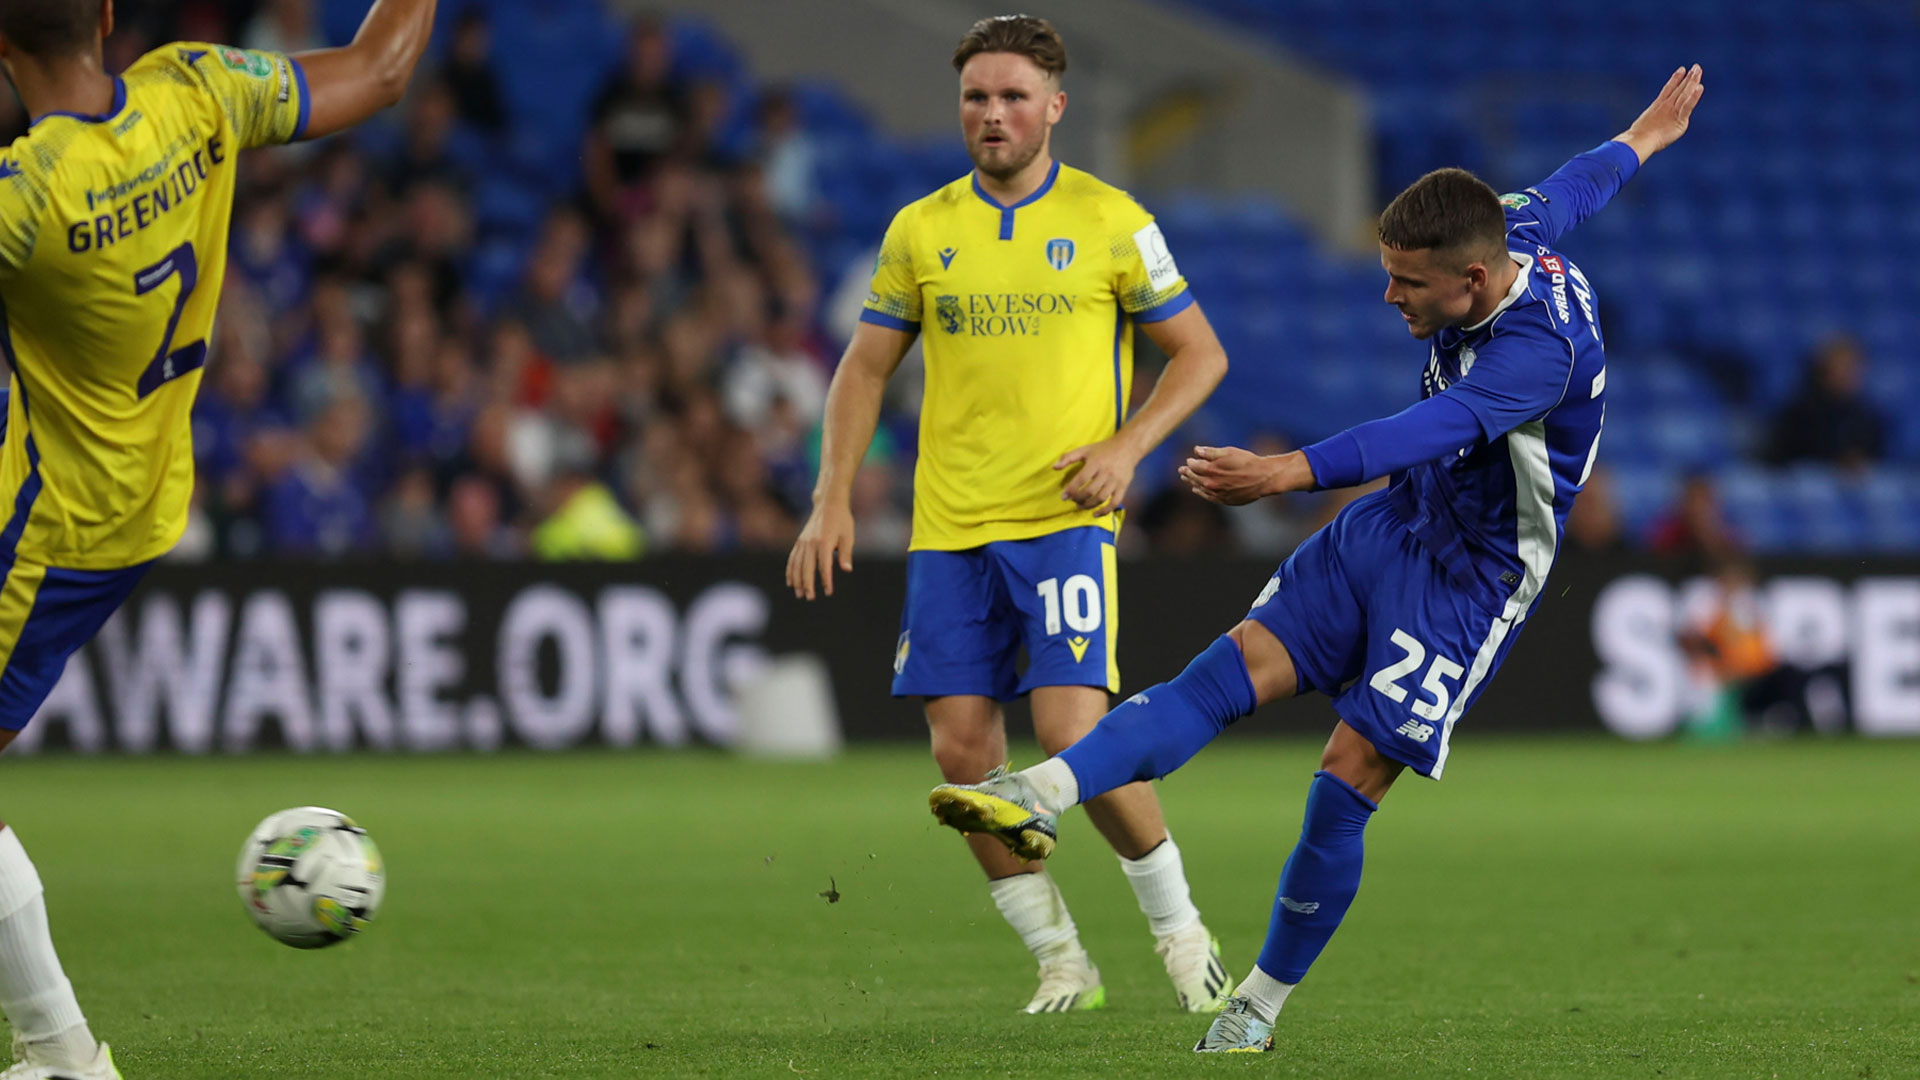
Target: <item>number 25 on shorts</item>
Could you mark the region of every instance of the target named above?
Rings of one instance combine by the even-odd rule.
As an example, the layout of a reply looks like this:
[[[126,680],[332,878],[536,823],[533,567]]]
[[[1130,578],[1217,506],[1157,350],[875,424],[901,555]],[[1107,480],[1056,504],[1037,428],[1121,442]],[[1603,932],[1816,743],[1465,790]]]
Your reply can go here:
[[[1420,684],[1420,691],[1431,697],[1431,701],[1415,700],[1410,708],[1415,716],[1437,723],[1444,721],[1455,693],[1446,680],[1458,681],[1465,671],[1463,666],[1448,658],[1435,653]],[[1369,681],[1371,688],[1398,704],[1407,701],[1409,691],[1399,684],[1399,680],[1427,664],[1428,649],[1419,641],[1403,630],[1394,629],[1389,640],[1404,653],[1402,658],[1375,673]]]

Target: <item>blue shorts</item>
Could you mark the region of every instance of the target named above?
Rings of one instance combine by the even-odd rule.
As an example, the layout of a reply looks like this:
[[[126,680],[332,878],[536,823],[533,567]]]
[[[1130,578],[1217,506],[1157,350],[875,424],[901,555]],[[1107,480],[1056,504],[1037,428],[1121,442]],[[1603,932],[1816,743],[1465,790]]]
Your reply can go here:
[[[995,542],[963,551],[916,551],[909,554],[907,597],[895,659],[894,696],[982,695],[1005,701],[1047,685],[1088,685],[1118,691],[1116,563],[1113,532],[1090,525],[1027,540]],[[1029,657],[1024,675],[1016,669],[1022,646]]]
[[[61,676],[69,656],[96,635],[102,625],[124,602],[147,573],[151,562],[119,570],[85,571],[51,568],[16,558],[4,563],[5,577],[0,586],[0,730],[19,731],[25,727]]]
[[[1380,492],[1355,500],[1324,528],[1312,535],[1287,559],[1257,599],[1249,615],[1276,635],[1291,655],[1302,690],[1327,693],[1340,717],[1384,754],[1436,779],[1442,774],[1454,725],[1477,697],[1512,646],[1521,618],[1488,608],[1451,578],[1448,570],[1421,546]]]

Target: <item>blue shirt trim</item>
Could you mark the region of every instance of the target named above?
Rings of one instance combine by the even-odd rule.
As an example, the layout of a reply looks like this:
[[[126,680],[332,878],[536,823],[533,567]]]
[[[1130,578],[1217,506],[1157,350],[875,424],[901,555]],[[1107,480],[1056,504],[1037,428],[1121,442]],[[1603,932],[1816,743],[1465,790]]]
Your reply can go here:
[[[308,81],[302,65],[296,58],[290,56],[286,58],[291,65],[299,96],[298,112],[296,126],[288,142],[298,142],[305,136],[310,118],[311,102]]]
[[[901,319],[872,309],[863,308],[858,321],[910,333],[919,333],[920,323]]]
[[[972,188],[977,197],[1001,212],[999,239],[1005,241],[1013,239],[1015,211],[1036,201],[1048,193],[1054,185],[1060,172],[1061,164],[1057,159],[1052,165],[1046,178],[1036,190],[1013,205],[1003,205],[983,189],[977,169],[971,176]]]
[[[1116,324],[1113,351],[1113,372],[1116,415],[1116,434],[1125,421],[1124,402],[1122,398],[1122,345],[1127,328],[1127,314],[1116,306]]]
[[[123,80],[117,75],[114,79],[114,96],[112,106],[109,111],[99,114],[88,114],[60,111],[48,112],[32,120],[30,127],[35,126],[45,120],[56,117],[67,117],[87,123],[102,123],[115,119],[125,106],[127,98],[126,88]]]
[[[1194,296],[1190,288],[1156,306],[1132,314],[1137,323],[1152,323],[1166,320],[1182,312],[1195,303]]]

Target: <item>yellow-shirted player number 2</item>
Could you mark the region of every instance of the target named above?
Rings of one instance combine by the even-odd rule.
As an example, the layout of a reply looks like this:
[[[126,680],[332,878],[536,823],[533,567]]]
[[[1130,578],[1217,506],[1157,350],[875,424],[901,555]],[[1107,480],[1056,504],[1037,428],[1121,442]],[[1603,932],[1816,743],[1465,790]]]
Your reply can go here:
[[[0,153],[0,349],[10,369],[0,471],[0,751],[28,724],[75,650],[87,642],[186,528],[195,474],[190,420],[224,279],[239,151],[338,132],[399,101],[431,33],[435,0],[376,0],[350,46],[291,55],[192,42],[170,43],[145,54],[117,76],[105,71],[103,42],[114,26],[113,0],[0,0],[0,62],[32,121],[28,132]],[[110,1050],[94,1039],[53,949],[36,869],[11,829],[0,823],[0,1004],[14,1032],[15,1060],[0,1080],[120,1080]]]

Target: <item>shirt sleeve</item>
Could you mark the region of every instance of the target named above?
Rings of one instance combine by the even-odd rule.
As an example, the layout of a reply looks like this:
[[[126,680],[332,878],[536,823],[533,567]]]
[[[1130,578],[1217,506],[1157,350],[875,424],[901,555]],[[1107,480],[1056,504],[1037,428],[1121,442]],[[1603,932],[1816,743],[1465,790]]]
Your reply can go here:
[[[910,205],[897,213],[884,236],[876,262],[869,293],[860,316],[860,321],[917,334],[922,319],[920,290],[912,252],[910,215],[913,209]]]
[[[1185,279],[1178,269],[1163,233],[1152,216],[1129,197],[1117,196],[1123,207],[1113,218],[1109,244],[1115,267],[1114,293],[1122,309],[1140,323],[1162,321],[1191,306],[1194,301]]]
[[[1604,207],[1640,167],[1638,153],[1622,142],[1611,140],[1572,159],[1536,186],[1502,197],[1510,233],[1538,243],[1551,244]]]
[[[1323,489],[1347,488],[1430,461],[1462,448],[1477,445],[1483,435],[1477,416],[1464,404],[1445,393],[1423,400],[1393,416],[1357,425],[1329,438],[1303,448],[1317,485]]]
[[[203,80],[231,121],[243,149],[296,141],[304,136],[310,112],[310,99],[304,70],[296,59],[281,53],[209,44],[176,45],[179,58]]]

